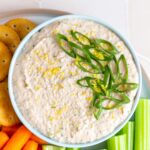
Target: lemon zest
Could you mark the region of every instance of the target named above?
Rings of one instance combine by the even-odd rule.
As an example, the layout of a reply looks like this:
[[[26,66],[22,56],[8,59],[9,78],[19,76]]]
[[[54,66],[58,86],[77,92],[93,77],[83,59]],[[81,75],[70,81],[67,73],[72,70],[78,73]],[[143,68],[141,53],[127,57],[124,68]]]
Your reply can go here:
[[[83,90],[82,95],[86,95],[86,92],[84,91]]]
[[[41,88],[39,85],[36,85],[35,88],[36,92],[37,91]]]
[[[61,68],[59,67],[55,67],[57,68],[52,68],[48,69],[44,72],[42,76],[45,77],[52,77],[54,75],[58,74],[58,72],[59,72]]]
[[[92,99],[92,97],[86,97],[87,102],[88,101],[91,101]]]
[[[54,85],[54,90],[59,90],[65,87],[60,83],[58,83]]]
[[[60,116],[61,115],[65,112],[66,112],[68,108],[66,104],[65,106],[64,106],[56,111],[56,116]]]

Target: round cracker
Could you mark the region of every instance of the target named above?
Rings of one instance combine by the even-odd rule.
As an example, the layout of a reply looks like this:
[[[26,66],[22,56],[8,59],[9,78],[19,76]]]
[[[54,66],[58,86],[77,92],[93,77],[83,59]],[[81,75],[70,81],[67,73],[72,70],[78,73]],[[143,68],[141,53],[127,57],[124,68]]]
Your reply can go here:
[[[18,35],[13,29],[9,27],[4,25],[0,25],[0,42],[1,40],[4,44],[5,42],[5,45],[12,51],[10,52],[14,52],[15,51],[17,47],[20,42],[20,39]]]
[[[11,61],[12,55],[10,51],[5,44],[0,41],[0,81],[4,80],[8,74],[9,66]]]
[[[16,18],[14,19],[13,19],[7,22],[6,25],[10,27],[17,32],[20,38],[21,39],[22,39],[37,25],[35,23],[27,19],[21,18]]]
[[[10,100],[8,93],[7,81],[6,83],[6,81],[1,83],[0,84],[0,125],[7,126],[11,126],[19,123],[20,122],[14,111],[12,106]]]

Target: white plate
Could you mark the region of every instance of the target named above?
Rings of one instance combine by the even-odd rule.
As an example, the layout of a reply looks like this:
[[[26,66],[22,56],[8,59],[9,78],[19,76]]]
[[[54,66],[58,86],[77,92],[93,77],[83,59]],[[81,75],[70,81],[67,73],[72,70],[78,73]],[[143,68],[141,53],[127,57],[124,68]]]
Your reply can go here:
[[[69,14],[71,13],[61,11],[46,9],[25,9],[27,10],[22,10],[10,12],[4,13],[2,14],[1,12],[0,17],[0,24],[2,24],[9,20],[10,19],[14,18],[19,17],[27,18],[32,20],[38,24],[39,24],[45,21],[58,16],[63,15]],[[149,93],[150,86],[150,82],[147,75],[146,74],[144,70],[142,70],[143,80],[142,90],[141,97],[145,97],[150,98],[150,91]],[[83,148],[81,149],[84,150],[100,150],[102,148],[106,148],[106,143],[104,142],[102,143],[101,143],[97,145],[91,147]],[[145,62],[146,64],[146,61]]]

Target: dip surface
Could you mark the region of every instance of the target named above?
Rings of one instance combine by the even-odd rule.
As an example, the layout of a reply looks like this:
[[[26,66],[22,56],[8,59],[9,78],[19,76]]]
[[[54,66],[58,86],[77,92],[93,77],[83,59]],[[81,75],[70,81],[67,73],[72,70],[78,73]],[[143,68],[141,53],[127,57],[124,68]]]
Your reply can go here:
[[[118,36],[104,26],[92,21],[79,19],[67,19],[59,21],[47,26],[33,36],[24,47],[23,54],[18,59],[15,68],[13,78],[14,93],[19,108],[25,119],[35,128],[45,135],[62,142],[71,143],[83,143],[96,140],[112,132],[119,124],[123,122],[131,110],[137,90],[134,90],[128,93],[131,102],[118,108],[111,110],[103,111],[99,120],[96,120],[93,114],[93,110],[90,108],[92,99],[92,90],[80,86],[75,82],[82,77],[86,76],[88,73],[82,71],[75,65],[75,61],[64,52],[58,45],[55,38],[57,33],[61,33],[71,38],[68,32],[72,29],[80,32],[92,38],[101,38],[107,40],[116,46],[116,48],[121,52],[116,56],[119,57],[122,53],[126,57],[128,65],[129,74],[128,81],[138,83],[138,74],[132,57],[128,49]]]

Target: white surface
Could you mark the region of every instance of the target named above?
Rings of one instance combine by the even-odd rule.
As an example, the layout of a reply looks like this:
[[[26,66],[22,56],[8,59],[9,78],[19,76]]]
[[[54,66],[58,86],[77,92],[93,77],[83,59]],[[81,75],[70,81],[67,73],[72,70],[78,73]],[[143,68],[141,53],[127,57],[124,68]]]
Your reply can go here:
[[[150,58],[150,0],[130,0],[129,11],[129,23],[130,37],[131,41],[135,47],[138,52]]]
[[[147,57],[148,58],[140,57],[141,62],[143,66],[143,67],[147,73],[147,74],[150,79],[150,0],[128,0],[130,1],[129,6],[129,21],[128,25],[129,29],[129,38],[131,41],[131,42],[135,48],[138,53],[142,54],[142,55]]]
[[[16,10],[14,9],[32,8],[46,8],[62,10],[68,11],[74,13],[87,15],[94,16],[98,18],[102,19],[112,25],[120,31],[131,40],[131,42],[134,46],[136,49],[136,51],[148,57],[149,59],[150,55],[150,43],[149,39],[150,31],[150,0],[0,0],[0,12],[3,11]],[[148,66],[150,70],[150,67],[144,63],[143,62],[144,66]],[[141,58],[142,62],[144,61]]]
[[[118,29],[122,32],[122,33],[127,35],[127,5],[126,1],[128,0],[0,0],[0,11],[6,11],[14,9],[31,8],[47,8],[54,9],[63,10],[75,13],[80,14],[88,15],[97,17],[104,20]]]

